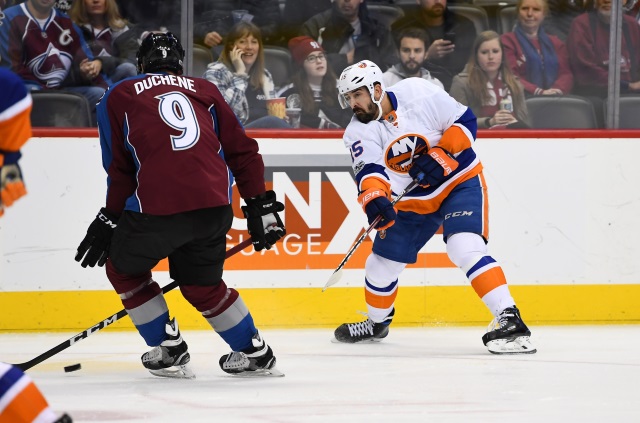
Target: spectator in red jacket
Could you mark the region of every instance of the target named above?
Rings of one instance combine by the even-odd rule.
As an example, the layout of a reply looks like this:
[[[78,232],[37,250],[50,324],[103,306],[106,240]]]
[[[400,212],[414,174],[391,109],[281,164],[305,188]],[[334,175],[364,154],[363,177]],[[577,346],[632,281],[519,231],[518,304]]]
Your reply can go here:
[[[573,76],[569,65],[568,56],[565,45],[559,38],[553,35],[548,35],[543,27],[543,23],[548,11],[548,5],[547,0],[517,0],[517,21],[514,31],[506,33],[501,36],[504,48],[505,60],[512,71],[520,80],[527,96],[569,94],[573,83]]]
[[[570,64],[574,75],[575,84],[574,93],[578,95],[604,98],[607,94],[609,71],[609,42],[611,10],[611,0],[596,0],[595,10],[584,13],[573,20],[567,43]],[[627,15],[622,15],[621,59],[620,78],[621,85],[620,89],[621,93],[640,93],[640,25],[631,17]],[[622,5],[626,4],[627,0],[622,0]]]

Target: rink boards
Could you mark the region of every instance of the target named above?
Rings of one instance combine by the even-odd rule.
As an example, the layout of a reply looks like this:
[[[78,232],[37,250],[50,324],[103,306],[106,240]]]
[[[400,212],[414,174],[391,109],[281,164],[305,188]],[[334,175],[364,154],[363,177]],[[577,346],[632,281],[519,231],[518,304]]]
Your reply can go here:
[[[640,201],[636,182],[640,180],[638,133],[601,131],[585,133],[518,132],[518,139],[504,131],[505,138],[488,138],[497,132],[485,131],[474,146],[484,164],[490,199],[490,254],[502,264],[513,294],[527,321],[545,324],[595,322],[640,322],[640,248],[637,244]],[[331,326],[346,320],[360,320],[355,310],[366,310],[363,295],[364,264],[372,245],[368,239],[350,259],[340,283],[322,294],[321,288],[368,223],[358,204],[348,154],[337,131],[319,133],[301,132],[292,138],[263,131],[254,133],[265,161],[268,184],[286,202],[285,219],[287,238],[270,252],[256,253],[249,248],[226,262],[224,281],[240,291],[259,324],[278,327]],[[123,308],[101,269],[82,269],[73,259],[77,246],[104,200],[106,184],[97,137],[90,132],[77,136],[33,138],[24,146],[22,164],[29,193],[0,219],[0,310],[4,311],[0,330],[84,329]],[[442,238],[439,234],[422,249],[417,264],[409,266],[401,276],[395,323],[410,325],[441,324],[485,324],[491,317],[462,274],[448,259]],[[175,291],[167,296],[173,314],[179,316],[182,327],[203,328],[208,326]],[[236,190],[234,197],[235,222],[227,240],[229,249],[246,238],[246,230]],[[170,281],[166,262],[159,263],[153,277],[163,285]],[[130,327],[130,321],[124,318],[119,327]]]

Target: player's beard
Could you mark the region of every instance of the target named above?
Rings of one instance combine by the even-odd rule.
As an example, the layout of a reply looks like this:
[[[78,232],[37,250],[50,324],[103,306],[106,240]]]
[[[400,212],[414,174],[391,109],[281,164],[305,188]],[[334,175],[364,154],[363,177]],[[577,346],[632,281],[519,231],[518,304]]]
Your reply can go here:
[[[366,111],[362,109],[358,108],[353,110],[354,114],[355,114],[357,119],[362,123],[366,124],[370,122],[376,118],[378,114],[377,106],[372,101],[369,105]]]

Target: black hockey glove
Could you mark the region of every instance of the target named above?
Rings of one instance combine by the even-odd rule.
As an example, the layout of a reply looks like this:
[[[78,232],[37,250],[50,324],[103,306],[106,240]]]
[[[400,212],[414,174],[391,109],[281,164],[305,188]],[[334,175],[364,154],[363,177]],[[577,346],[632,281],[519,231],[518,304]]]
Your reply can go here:
[[[271,249],[272,245],[285,235],[286,231],[278,213],[284,210],[284,205],[280,202],[276,201],[276,193],[271,190],[262,195],[245,200],[247,205],[241,208],[247,220],[247,226],[255,251],[260,251],[266,248],[267,250]]]
[[[108,258],[110,245],[114,230],[117,226],[118,217],[104,208],[101,208],[98,214],[87,230],[87,234],[78,247],[75,260],[79,262],[82,260],[81,267],[93,267],[97,264],[99,266],[103,266]]]
[[[421,185],[435,187],[441,184],[452,172],[456,170],[459,164],[452,154],[440,147],[436,146],[427,151],[427,153],[415,158],[413,165],[409,171],[409,175]]]

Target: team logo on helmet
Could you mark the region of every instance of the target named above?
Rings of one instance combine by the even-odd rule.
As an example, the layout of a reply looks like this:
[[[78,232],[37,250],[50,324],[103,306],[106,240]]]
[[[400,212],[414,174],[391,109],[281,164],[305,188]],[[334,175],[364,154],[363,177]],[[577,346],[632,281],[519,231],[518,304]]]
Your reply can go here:
[[[362,62],[357,66],[360,68],[365,68],[367,67],[367,63],[363,62]]]
[[[385,153],[385,161],[388,168],[398,173],[406,174],[412,168],[414,159],[426,152],[429,148],[429,142],[422,135],[414,134],[408,134],[397,139],[390,143]]]

